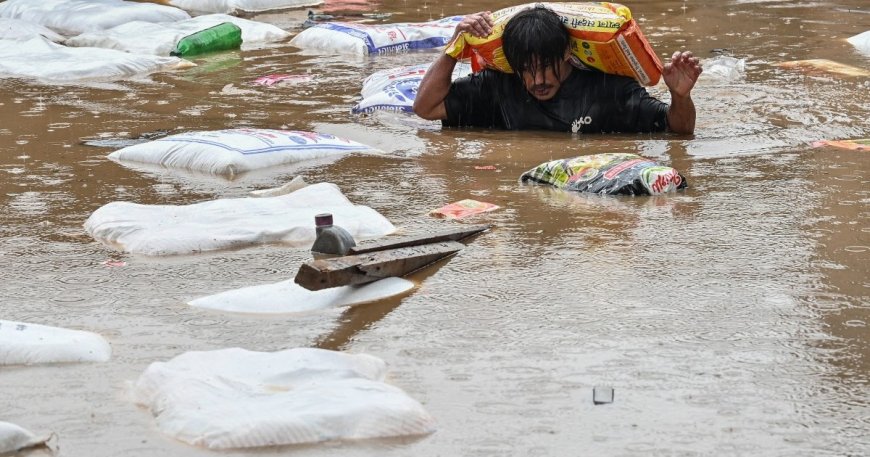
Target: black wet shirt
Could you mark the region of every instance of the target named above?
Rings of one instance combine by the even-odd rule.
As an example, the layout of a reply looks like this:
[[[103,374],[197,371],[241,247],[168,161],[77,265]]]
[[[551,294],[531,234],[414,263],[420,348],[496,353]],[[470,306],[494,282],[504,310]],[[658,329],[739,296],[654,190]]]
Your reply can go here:
[[[455,127],[464,126],[506,129],[510,130],[529,129],[549,130],[582,133],[613,133],[660,132],[666,130],[668,105],[653,97],[632,78],[607,74],[600,72],[574,68],[551,100],[539,101],[529,94],[520,78],[516,75],[487,70],[454,81],[445,100],[447,118],[441,122],[445,126]]]

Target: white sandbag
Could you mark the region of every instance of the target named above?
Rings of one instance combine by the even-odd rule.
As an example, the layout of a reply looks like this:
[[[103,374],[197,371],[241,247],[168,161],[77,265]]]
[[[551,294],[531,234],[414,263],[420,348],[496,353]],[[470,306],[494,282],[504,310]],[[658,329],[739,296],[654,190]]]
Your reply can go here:
[[[157,22],[172,22],[191,18],[189,14],[180,9],[168,6],[117,0],[7,0],[0,4],[0,18],[20,19],[45,26],[63,35],[72,36],[88,31],[108,29],[132,21]]]
[[[418,88],[430,64],[422,64],[383,70],[374,73],[364,80],[361,92],[363,99],[351,109],[353,114],[368,113],[378,110],[397,111],[411,113]],[[469,63],[458,63],[452,74],[452,80],[468,75],[472,71]]]
[[[64,37],[45,27],[22,20],[18,19],[0,18],[0,40],[26,41],[33,38],[41,36],[53,42],[59,42],[64,40]]]
[[[0,77],[21,77],[53,82],[110,81],[143,76],[155,72],[191,67],[195,65],[180,58],[132,54],[114,50],[93,48],[70,48],[53,43],[42,37],[38,37],[24,42],[5,40],[0,40]]]
[[[69,46],[106,48],[140,54],[147,54],[168,56],[182,38],[222,23],[230,22],[238,26],[241,30],[244,49],[252,48],[259,44],[280,41],[290,37],[289,33],[273,25],[222,14],[212,14],[170,23],[153,23],[137,21],[124,24],[106,30],[87,32],[67,40],[65,44]]]
[[[393,232],[395,228],[387,219],[371,208],[351,203],[333,183],[317,183],[280,197],[223,199],[187,205],[144,205],[126,202],[112,202],[96,210],[85,222],[84,229],[98,241],[130,253],[156,256],[161,255],[187,254],[268,243],[283,243],[295,246],[310,246],[316,238],[314,216],[320,213],[332,213],[335,224],[345,229],[357,240],[377,238]]]
[[[38,437],[27,430],[15,424],[0,421],[0,455],[4,455],[21,450],[43,445],[45,445],[50,436]]]
[[[452,37],[455,27],[462,17],[456,16],[434,21],[418,23],[401,23],[374,25],[344,22],[330,22],[320,23],[303,31],[291,40],[290,44],[303,50],[331,54],[352,54],[357,55],[380,54],[420,49],[431,49],[445,46]]]
[[[847,39],[847,41],[855,47],[859,51],[865,54],[870,55],[870,30],[864,32],[854,36]]]
[[[134,402],[150,409],[161,431],[181,441],[213,449],[243,448],[319,442],[342,439],[357,439],[424,434],[434,432],[434,420],[419,403],[397,388],[383,382],[387,368],[382,360],[365,354],[355,355],[313,348],[299,348],[270,353],[233,348],[206,352],[187,352],[167,362],[153,362],[132,387]]]
[[[415,287],[412,282],[401,278],[393,277],[362,285],[337,287],[315,291],[310,291],[296,284],[293,279],[271,284],[247,287],[228,291],[196,299],[188,303],[191,306],[229,312],[263,314],[298,313],[338,307],[351,306],[379,300],[403,293]]]
[[[130,146],[114,152],[107,157],[119,163],[132,162],[145,163],[230,177],[247,171],[330,157],[337,158],[353,152],[379,152],[368,146],[330,135],[307,132],[261,129],[231,129],[227,130],[192,132],[170,136],[149,142]]]
[[[48,326],[4,320],[0,320],[0,365],[32,364],[72,362],[101,362],[108,361],[111,355],[111,347],[103,337],[94,333]]]
[[[191,12],[202,13],[216,13],[237,14],[245,12],[258,12],[281,9],[296,8],[314,6],[322,4],[324,0],[163,0],[168,4]]]

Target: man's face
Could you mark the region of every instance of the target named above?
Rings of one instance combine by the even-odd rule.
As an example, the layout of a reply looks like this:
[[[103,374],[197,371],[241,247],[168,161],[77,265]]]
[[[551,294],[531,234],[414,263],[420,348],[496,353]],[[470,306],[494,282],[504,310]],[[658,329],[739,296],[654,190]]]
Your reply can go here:
[[[565,60],[557,62],[556,64],[544,67],[540,65],[537,58],[534,59],[532,65],[521,73],[522,80],[526,89],[532,96],[541,101],[545,101],[554,97],[560,89],[561,84],[572,70],[566,56]]]

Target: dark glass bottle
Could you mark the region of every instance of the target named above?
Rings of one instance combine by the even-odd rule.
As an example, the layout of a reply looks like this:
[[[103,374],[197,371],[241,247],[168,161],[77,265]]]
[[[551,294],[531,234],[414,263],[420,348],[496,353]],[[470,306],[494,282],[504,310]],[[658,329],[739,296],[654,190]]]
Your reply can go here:
[[[316,239],[311,249],[313,253],[320,254],[342,256],[347,254],[351,247],[356,245],[355,241],[351,235],[344,229],[338,226],[333,225],[333,218],[331,214],[327,213],[315,215],[316,235]]]

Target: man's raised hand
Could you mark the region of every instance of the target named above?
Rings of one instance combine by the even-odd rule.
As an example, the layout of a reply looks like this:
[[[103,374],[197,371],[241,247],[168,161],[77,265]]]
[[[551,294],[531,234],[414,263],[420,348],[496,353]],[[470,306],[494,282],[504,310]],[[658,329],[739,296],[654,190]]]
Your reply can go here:
[[[454,36],[456,36],[462,32],[466,32],[476,37],[482,38],[491,34],[494,24],[489,10],[484,12],[476,13],[465,16],[456,27]]]
[[[673,96],[682,97],[688,97],[696,82],[703,70],[699,62],[699,58],[694,57],[690,51],[682,52],[678,51],[673,54],[670,62],[665,65],[662,73],[664,81]]]

